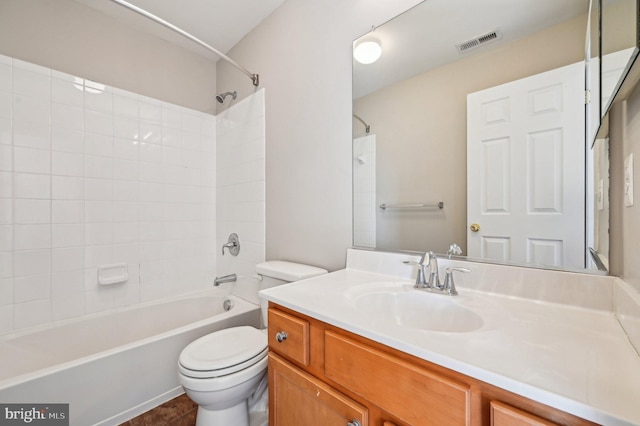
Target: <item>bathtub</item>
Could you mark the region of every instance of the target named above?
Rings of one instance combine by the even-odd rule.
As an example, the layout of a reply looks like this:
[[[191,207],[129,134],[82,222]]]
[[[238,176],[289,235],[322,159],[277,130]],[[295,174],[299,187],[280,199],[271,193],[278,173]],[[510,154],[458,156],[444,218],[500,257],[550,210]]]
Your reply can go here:
[[[6,334],[0,336],[0,403],[69,403],[70,425],[117,425],[181,394],[183,390],[178,382],[177,362],[180,351],[189,343],[199,337],[220,329],[242,325],[260,326],[260,307],[242,299],[227,295],[218,288],[208,291],[80,318]],[[224,311],[223,302],[228,299],[234,306],[228,311]]]

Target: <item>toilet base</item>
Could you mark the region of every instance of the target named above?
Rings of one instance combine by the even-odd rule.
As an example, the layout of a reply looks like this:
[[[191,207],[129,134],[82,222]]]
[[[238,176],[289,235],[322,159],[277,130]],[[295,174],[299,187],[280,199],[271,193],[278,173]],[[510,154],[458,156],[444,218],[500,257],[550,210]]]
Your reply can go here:
[[[263,411],[261,412],[254,412],[250,413],[250,426],[268,426],[268,412]]]
[[[249,416],[247,404],[247,400],[245,400],[234,406],[223,409],[213,410],[208,410],[202,406],[198,407],[196,419],[196,426],[225,426],[229,425],[240,426],[249,426]]]

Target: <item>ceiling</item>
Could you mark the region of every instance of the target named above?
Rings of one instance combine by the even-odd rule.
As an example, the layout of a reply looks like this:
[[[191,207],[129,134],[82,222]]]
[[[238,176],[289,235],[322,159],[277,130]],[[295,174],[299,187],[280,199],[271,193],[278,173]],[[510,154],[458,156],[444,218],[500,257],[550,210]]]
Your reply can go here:
[[[354,99],[386,86],[461,58],[461,54],[455,49],[455,44],[495,29],[501,29],[502,39],[464,54],[469,55],[504,44],[585,13],[587,8],[588,0],[426,0],[404,14],[375,29],[371,34],[383,42],[383,57],[372,65],[362,65],[354,62]],[[225,54],[285,1],[278,0],[125,0],[130,3],[180,28]],[[161,25],[110,0],[74,0],[80,3],[113,17],[126,25],[156,36],[174,44],[214,60],[220,59],[217,55]]]
[[[354,100],[394,83],[425,72],[470,55],[492,49],[586,13],[588,6],[588,0],[426,0],[405,13],[379,27],[361,38],[374,37],[381,41],[383,52],[381,58],[373,64],[363,65],[354,61]],[[456,44],[497,29],[501,30],[502,38],[462,54],[456,49]]]
[[[284,0],[126,0],[130,3],[180,28],[225,54],[247,34],[284,2]],[[176,33],[110,0],[74,0],[117,19],[126,25],[136,28],[143,32],[152,34],[172,43],[215,60],[220,59],[217,55]]]

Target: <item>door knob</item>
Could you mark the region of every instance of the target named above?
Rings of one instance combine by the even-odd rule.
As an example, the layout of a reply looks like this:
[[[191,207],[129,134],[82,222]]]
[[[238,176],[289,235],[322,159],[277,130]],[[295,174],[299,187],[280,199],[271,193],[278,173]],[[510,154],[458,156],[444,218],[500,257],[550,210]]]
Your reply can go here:
[[[475,224],[470,225],[470,230],[473,232],[478,232],[480,230],[480,226],[481,225],[473,223]]]

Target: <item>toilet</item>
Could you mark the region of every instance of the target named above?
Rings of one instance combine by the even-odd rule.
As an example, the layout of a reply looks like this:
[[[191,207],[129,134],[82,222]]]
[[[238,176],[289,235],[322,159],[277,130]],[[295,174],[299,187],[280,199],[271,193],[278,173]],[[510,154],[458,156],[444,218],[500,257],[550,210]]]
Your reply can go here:
[[[266,329],[260,330],[247,325],[220,330],[204,336],[187,345],[180,354],[178,365],[180,382],[186,393],[198,406],[196,426],[264,426],[268,423],[265,410],[260,411],[260,406],[250,417],[250,406],[259,406],[258,401],[267,395],[267,378],[268,349]],[[312,266],[283,261],[270,261],[257,264],[256,271],[261,276],[260,289],[264,289],[287,283],[325,274],[326,270]],[[263,306],[263,320],[266,325],[266,310]]]

